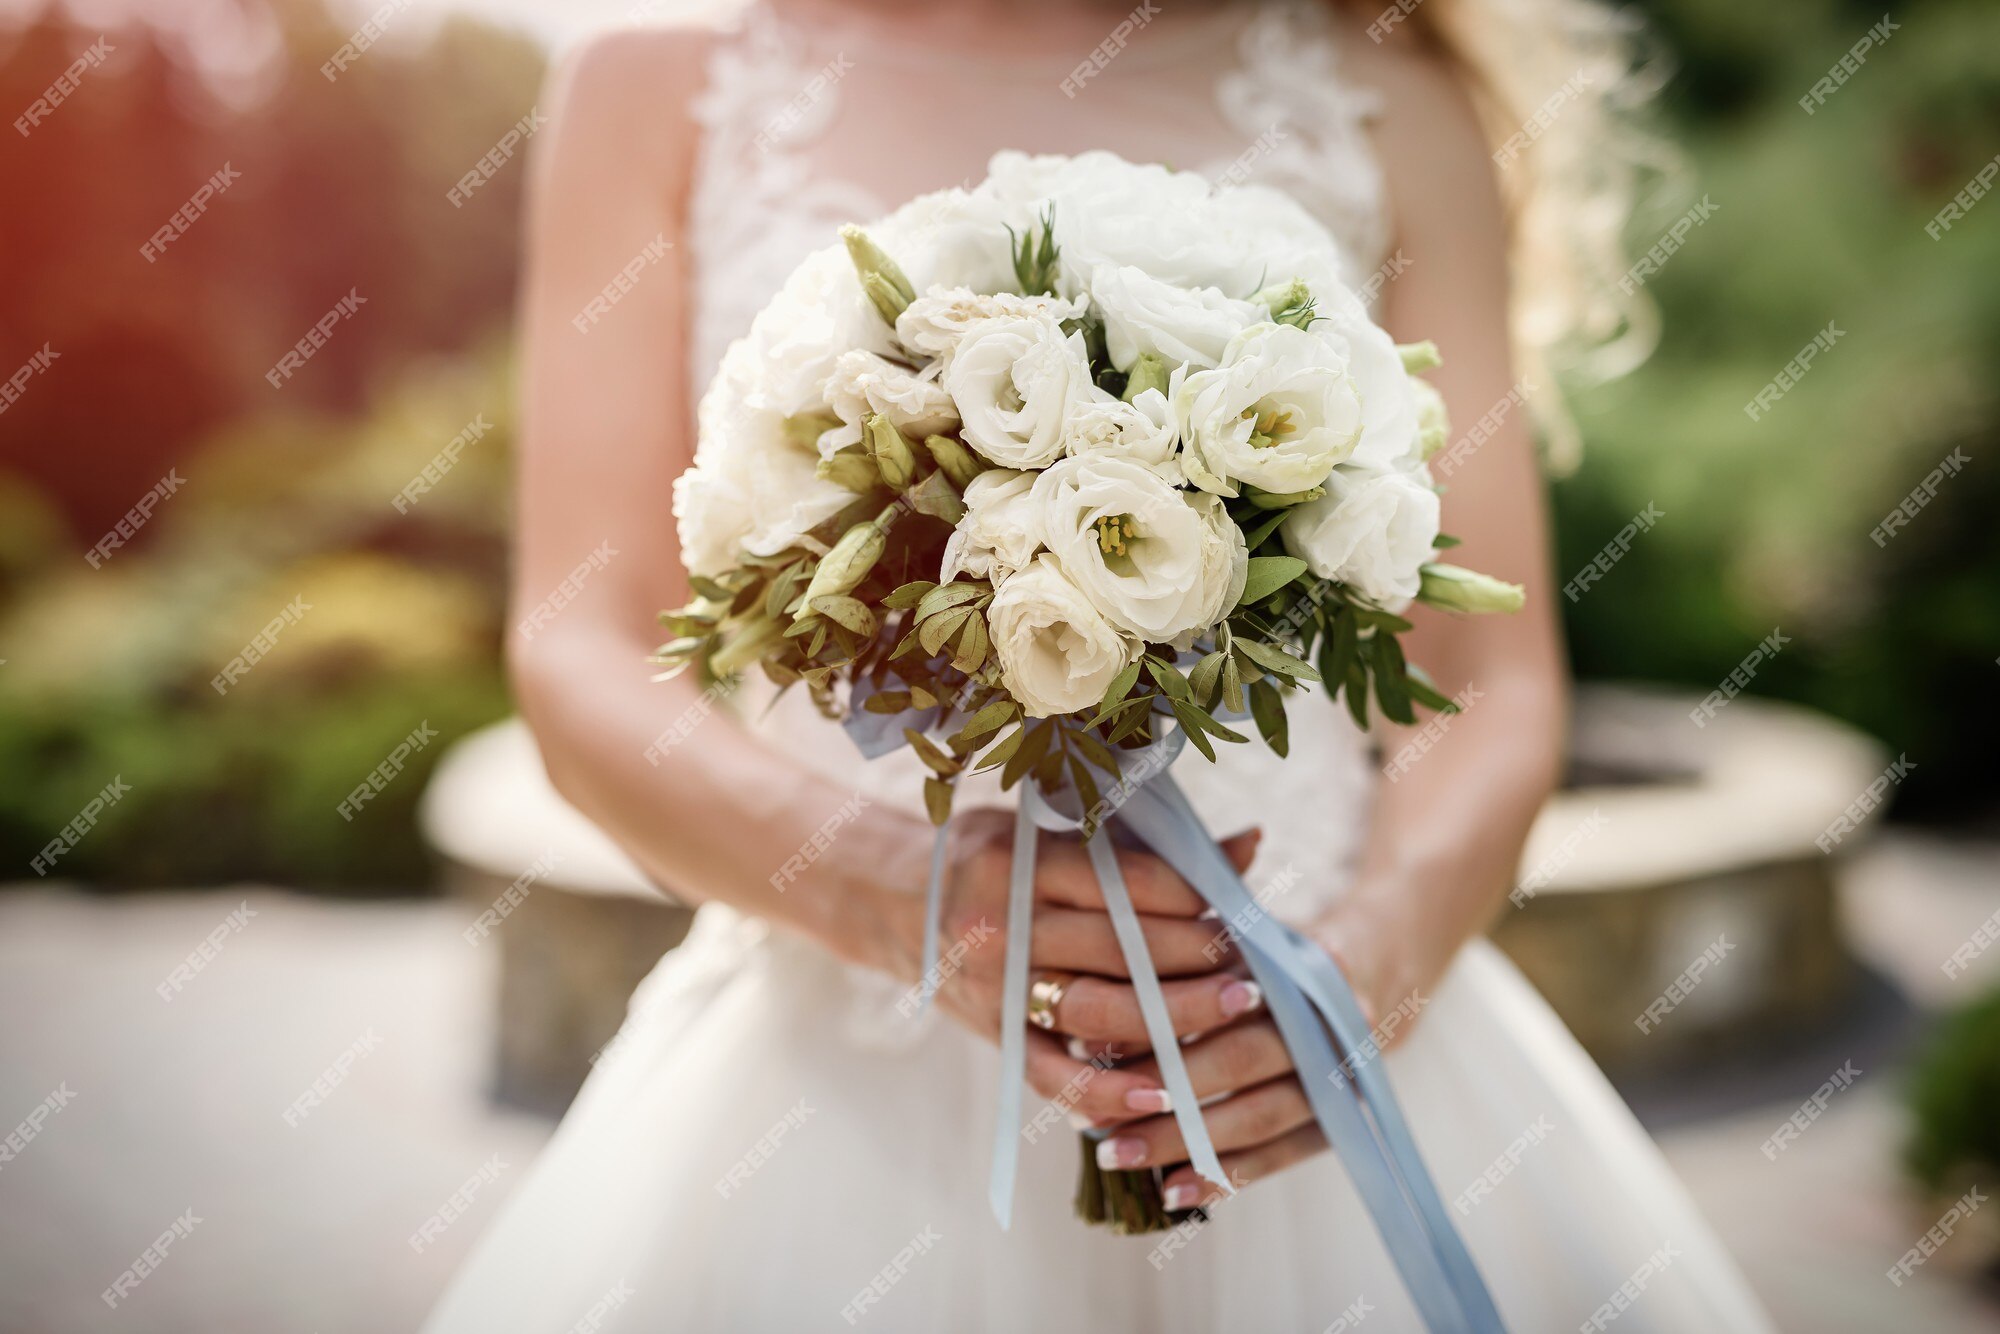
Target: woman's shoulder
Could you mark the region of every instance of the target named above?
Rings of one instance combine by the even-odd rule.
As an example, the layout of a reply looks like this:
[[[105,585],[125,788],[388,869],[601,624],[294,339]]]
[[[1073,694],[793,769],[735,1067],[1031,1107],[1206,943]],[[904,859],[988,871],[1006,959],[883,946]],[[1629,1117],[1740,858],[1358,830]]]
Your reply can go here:
[[[725,33],[721,25],[695,18],[680,22],[610,30],[593,35],[563,54],[551,69],[543,99],[553,106],[555,116],[596,133],[611,132],[626,149],[668,145],[689,123],[691,105],[705,83],[709,54]]]

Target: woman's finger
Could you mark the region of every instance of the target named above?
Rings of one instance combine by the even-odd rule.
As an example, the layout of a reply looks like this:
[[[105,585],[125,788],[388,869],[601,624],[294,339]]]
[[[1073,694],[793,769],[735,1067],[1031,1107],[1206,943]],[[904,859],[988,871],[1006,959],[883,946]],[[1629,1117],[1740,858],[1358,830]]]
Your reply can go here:
[[[1056,1031],[1093,1042],[1139,1042],[1148,1037],[1135,989],[1127,983],[1087,976],[1067,978],[1052,1013]],[[1222,1027],[1225,1023],[1262,1005],[1262,990],[1253,982],[1223,973],[1200,978],[1167,980],[1160,984],[1171,1026],[1177,1035],[1186,1036]]]
[[[1117,848],[1117,860],[1133,907],[1141,914],[1195,918],[1208,911],[1208,905],[1165,861],[1142,849]],[[1086,850],[1073,838],[1045,835],[1039,845],[1035,889],[1040,900],[1074,908],[1103,910],[1105,904],[1101,887]],[[1262,833],[1254,829],[1235,836],[1222,845],[1239,871],[1249,867]]]
[[[1267,1016],[1254,1016],[1182,1045],[1181,1053],[1196,1095],[1205,1100],[1272,1080],[1293,1072],[1293,1061],[1274,1022]],[[1132,1062],[1130,1069],[1149,1078],[1159,1079],[1157,1063],[1151,1058]],[[1135,1054],[1128,1049],[1123,1053],[1129,1058]]]
[[[1221,1165],[1235,1187],[1239,1189],[1312,1157],[1328,1148],[1324,1135],[1316,1122],[1298,1128],[1278,1138],[1251,1148],[1218,1155]],[[1220,1189],[1202,1178],[1191,1167],[1183,1166],[1163,1178],[1164,1204],[1170,1210],[1180,1210],[1202,1205],[1214,1205],[1221,1197]]]
[[[1025,1074],[1027,1085],[1045,1100],[1041,1106],[1029,1109],[1028,1125],[1047,1131],[1077,1115],[1093,1123],[1109,1123],[1140,1114],[1154,1114],[1168,1107],[1167,1094],[1156,1078],[1115,1068],[1105,1061],[1080,1061],[1067,1054],[1061,1041],[1041,1032],[1029,1032]]]
[[[1296,1077],[1286,1076],[1245,1090],[1201,1108],[1211,1140],[1219,1152],[1248,1149],[1276,1139],[1313,1120],[1312,1110]],[[1097,1146],[1098,1164],[1106,1170],[1171,1165],[1187,1161],[1187,1150],[1175,1117],[1157,1116],[1122,1126]]]
[[[1045,905],[1034,916],[1031,960],[1037,968],[1080,972],[1126,979],[1131,974],[1109,916],[1102,912]],[[1188,976],[1219,971],[1236,958],[1229,941],[1220,941],[1212,923],[1181,917],[1143,916],[1139,917],[1155,972],[1163,976]]]

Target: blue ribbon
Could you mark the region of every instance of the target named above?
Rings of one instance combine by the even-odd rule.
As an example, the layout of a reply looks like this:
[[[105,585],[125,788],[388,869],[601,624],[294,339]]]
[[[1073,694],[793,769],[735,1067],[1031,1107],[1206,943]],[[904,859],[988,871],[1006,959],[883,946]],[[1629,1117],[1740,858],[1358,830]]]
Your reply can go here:
[[[1449,1218],[1384,1074],[1373,1065],[1376,1048],[1352,987],[1320,946],[1263,911],[1166,769],[1185,743],[1177,732],[1158,742],[1158,753],[1134,752],[1127,777],[1108,776],[1113,820],[1166,861],[1241,936],[1241,951],[1284,1040],[1317,1121],[1361,1196],[1428,1329],[1439,1334],[1504,1334],[1504,1326],[1476,1266]],[[1010,1227],[1025,1081],[1029,963],[1038,828],[1077,831],[1084,821],[1055,809],[1030,780],[1022,789],[1013,845],[1003,979],[999,1096],[989,1188],[991,1209],[1003,1229]],[[1198,1174],[1227,1191],[1234,1190],[1214,1151],[1109,834],[1100,827],[1085,839],[1189,1158]],[[928,972],[937,958],[947,826],[938,828],[926,891],[924,1002],[929,1000]],[[886,753],[911,717],[870,715],[864,731],[849,723],[865,754]],[[1064,789],[1065,804],[1077,805],[1074,789]]]

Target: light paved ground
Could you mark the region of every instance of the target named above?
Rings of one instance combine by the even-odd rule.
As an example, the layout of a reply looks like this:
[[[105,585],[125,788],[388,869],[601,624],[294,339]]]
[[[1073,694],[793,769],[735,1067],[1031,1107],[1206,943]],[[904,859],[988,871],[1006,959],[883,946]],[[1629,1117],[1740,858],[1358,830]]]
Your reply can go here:
[[[412,1330],[455,1264],[500,1205],[547,1134],[547,1123],[493,1109],[484,1100],[492,955],[459,937],[470,912],[450,904],[335,904],[265,889],[107,899],[39,889],[0,897],[0,1137],[61,1089],[70,1100],[0,1167],[0,1331],[18,1334]],[[1897,1177],[1896,1054],[1911,1032],[1886,989],[1853,1026],[1714,1080],[1641,1090],[1639,1100],[1679,1169],[1787,1331],[1992,1330],[2000,1312],[1937,1261],[1898,1289],[1883,1274],[1933,1220]],[[1923,1005],[1946,1004],[2000,978],[2000,948],[1968,979],[1946,980],[1939,965],[2000,903],[2000,851],[1899,839],[1859,863],[1849,885],[1850,920],[1876,960]],[[1774,1164],[1757,1147],[1848,1056],[1864,1075]],[[155,988],[245,901],[254,912],[168,1002]],[[99,1295],[186,1214],[198,1219],[114,1310]],[[299,1103],[321,1081],[318,1105]]]

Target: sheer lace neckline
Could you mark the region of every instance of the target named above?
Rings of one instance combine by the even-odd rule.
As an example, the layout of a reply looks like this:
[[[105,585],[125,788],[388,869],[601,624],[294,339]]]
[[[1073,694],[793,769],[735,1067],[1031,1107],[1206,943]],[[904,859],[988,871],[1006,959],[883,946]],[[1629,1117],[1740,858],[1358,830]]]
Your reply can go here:
[[[1010,27],[1003,32],[958,30],[934,18],[945,8],[931,0],[901,8],[827,4],[817,0],[754,0],[745,10],[745,22],[770,24],[819,42],[845,43],[869,59],[883,58],[951,66],[955,75],[968,70],[1018,71],[1021,67],[1067,73],[1100,51],[1135,70],[1173,61],[1176,55],[1204,48],[1228,49],[1251,16],[1273,0],[1241,5],[1227,0],[1183,1],[1168,21],[1161,5],[1144,0],[1129,9],[1101,2],[1062,13],[1055,7],[1017,9]]]

